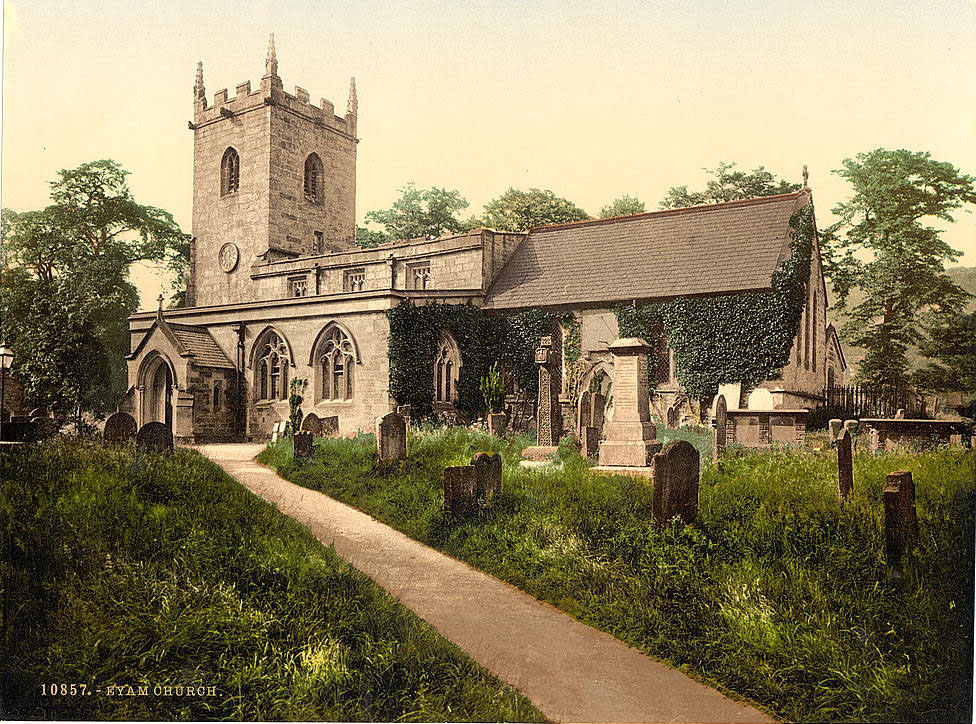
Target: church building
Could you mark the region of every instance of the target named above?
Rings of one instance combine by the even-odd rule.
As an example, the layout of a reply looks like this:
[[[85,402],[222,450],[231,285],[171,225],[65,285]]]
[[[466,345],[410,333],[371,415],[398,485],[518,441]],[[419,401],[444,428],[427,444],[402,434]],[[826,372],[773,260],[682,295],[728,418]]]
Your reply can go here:
[[[372,430],[376,419],[398,406],[390,392],[389,311],[400,304],[471,304],[494,316],[536,308],[571,315],[579,331],[579,370],[565,373],[561,399],[566,421],[574,418],[578,392],[599,375],[613,376],[608,347],[619,335],[613,305],[770,290],[775,271],[790,254],[790,218],[813,201],[809,188],[777,196],[544,227],[517,234],[480,229],[434,239],[401,240],[371,248],[355,246],[355,214],[358,99],[353,79],[344,116],[326,98],[313,105],[306,89],[283,90],[272,37],[263,78],[254,90],[248,81],[208,99],[200,64],[193,92],[193,206],[190,275],[185,308],[135,314],[130,319],[129,388],[119,408],[134,415],[139,425],[156,420],[170,425],[178,441],[191,442],[267,439],[274,424],[289,417],[289,381],[307,379],[303,410],[336,419],[340,434]],[[783,406],[815,408],[829,378],[840,385],[845,365],[836,334],[826,320],[826,291],[818,251],[814,243],[805,305],[790,360],[777,379],[762,383]],[[441,411],[452,409],[465,356],[456,338],[442,329],[429,373],[434,406]],[[671,410],[684,399],[672,356],[664,343],[653,396],[657,411]]]

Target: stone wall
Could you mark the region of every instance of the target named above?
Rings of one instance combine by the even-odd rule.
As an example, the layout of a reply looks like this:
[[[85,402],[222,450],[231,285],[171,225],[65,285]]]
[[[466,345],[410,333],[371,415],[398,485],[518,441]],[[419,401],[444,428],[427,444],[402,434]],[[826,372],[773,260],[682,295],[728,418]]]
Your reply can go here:
[[[193,397],[192,420],[194,442],[215,442],[232,440],[235,436],[236,407],[235,373],[233,369],[198,367],[192,364],[188,371],[188,390]],[[214,390],[216,386],[219,391],[215,402]]]

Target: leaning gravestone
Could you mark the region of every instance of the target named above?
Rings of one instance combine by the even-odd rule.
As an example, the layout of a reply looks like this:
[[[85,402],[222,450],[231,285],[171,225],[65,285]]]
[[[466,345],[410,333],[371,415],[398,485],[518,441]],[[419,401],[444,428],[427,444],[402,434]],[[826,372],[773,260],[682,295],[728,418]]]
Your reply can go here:
[[[295,458],[307,458],[312,456],[313,452],[313,446],[314,436],[312,432],[308,431],[299,431],[293,435],[293,450]]]
[[[715,434],[713,442],[712,457],[713,464],[717,463],[725,450],[727,442],[727,403],[724,395],[719,395],[715,405]]]
[[[472,465],[460,466],[445,467],[443,475],[444,503],[445,510],[457,515],[464,515],[474,510],[477,505],[477,473]]]
[[[52,417],[41,416],[41,417],[32,417],[31,422],[33,429],[33,436],[34,440],[46,440],[53,437],[58,433],[59,429],[57,422]]]
[[[850,494],[853,488],[852,437],[848,429],[843,429],[837,438],[838,471],[839,491],[840,496],[846,499]]]
[[[587,426],[582,429],[581,450],[581,455],[585,458],[593,458],[598,455],[599,447],[599,431],[597,427],[593,426]]]
[[[653,495],[653,512],[655,520],[658,524],[665,525],[676,516],[686,524],[694,523],[697,515],[700,465],[699,454],[695,447],[686,441],[674,441],[667,444],[662,451],[654,454],[652,461]]]
[[[674,405],[669,407],[666,414],[666,426],[670,429],[675,429],[679,427],[680,411],[678,405]]]
[[[403,460],[407,457],[406,442],[406,419],[397,412],[391,412],[386,415],[376,419],[376,436],[378,457],[381,462],[386,462]]]
[[[136,436],[136,444],[138,449],[147,452],[172,452],[174,447],[172,431],[164,423],[158,422],[149,422],[141,427]]]
[[[887,475],[883,494],[887,568],[889,580],[901,581],[910,570],[910,558],[918,533],[914,482],[910,471],[895,471]]]
[[[320,435],[322,432],[322,420],[314,413],[308,413],[305,417],[302,423],[301,428],[302,431],[306,431],[314,435]]]
[[[476,481],[475,488],[475,494],[477,499],[486,499],[501,489],[502,477],[502,459],[498,453],[479,452],[472,457],[470,464],[474,468]]]
[[[116,412],[107,418],[103,431],[103,442],[107,444],[121,443],[127,441],[136,435],[138,428],[137,422],[133,416],[125,412]]]

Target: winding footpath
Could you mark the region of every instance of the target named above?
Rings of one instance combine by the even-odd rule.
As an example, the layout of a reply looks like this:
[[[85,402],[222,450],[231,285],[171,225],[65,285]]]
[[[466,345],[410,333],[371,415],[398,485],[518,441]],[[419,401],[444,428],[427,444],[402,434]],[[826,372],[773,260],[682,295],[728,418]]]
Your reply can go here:
[[[291,483],[252,459],[263,447],[259,445],[227,444],[196,447],[250,490],[309,528],[322,543],[333,546],[338,554],[377,583],[480,664],[529,698],[546,717],[556,722],[775,722],[769,716],[694,680],[517,589],[410,538],[366,514],[318,492]]]

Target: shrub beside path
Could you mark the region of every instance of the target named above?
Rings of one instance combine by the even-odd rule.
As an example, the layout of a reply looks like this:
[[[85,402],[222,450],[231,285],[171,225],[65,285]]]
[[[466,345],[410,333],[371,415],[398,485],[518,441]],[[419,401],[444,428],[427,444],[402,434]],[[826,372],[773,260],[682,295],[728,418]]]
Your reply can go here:
[[[527,696],[545,716],[555,722],[767,722],[776,721],[755,708],[732,699],[515,588],[416,541],[361,512],[323,494],[288,482],[254,460],[262,445],[202,445],[196,449],[208,456],[246,487],[310,529],[317,538],[371,578],[483,666]]]

